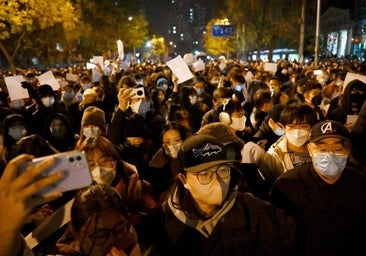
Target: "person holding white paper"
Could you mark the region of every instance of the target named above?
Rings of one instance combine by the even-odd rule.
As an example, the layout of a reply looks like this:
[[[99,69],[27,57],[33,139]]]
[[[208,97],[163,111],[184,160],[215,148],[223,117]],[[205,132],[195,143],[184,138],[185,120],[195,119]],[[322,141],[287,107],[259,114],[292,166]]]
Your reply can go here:
[[[333,120],[338,121],[346,125],[347,129],[351,131],[355,120],[358,118],[351,116],[355,115],[358,116],[361,108],[366,99],[366,84],[360,80],[357,79],[350,82],[344,90],[341,102],[339,106],[328,113],[327,118]],[[347,124],[347,120],[349,121]]]

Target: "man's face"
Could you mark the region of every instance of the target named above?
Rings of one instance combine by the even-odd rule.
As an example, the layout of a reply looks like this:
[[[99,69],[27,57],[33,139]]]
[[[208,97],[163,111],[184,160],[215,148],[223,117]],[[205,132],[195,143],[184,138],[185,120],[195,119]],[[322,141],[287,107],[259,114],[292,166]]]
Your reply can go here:
[[[183,182],[186,189],[189,190],[196,203],[203,209],[207,207],[212,207],[214,208],[222,204],[223,200],[224,201],[229,190],[229,186],[231,178],[230,173],[230,166],[226,164],[214,166],[208,169],[203,170],[197,173],[186,172],[186,178]]]
[[[270,88],[273,88],[275,94],[279,93],[281,88],[280,82],[276,79],[271,79],[269,82]]]
[[[314,168],[319,177],[323,179],[326,183],[332,184],[337,181],[340,177],[346,165],[346,161],[348,157],[351,150],[351,143],[340,138],[336,137],[328,137],[314,143],[309,143],[308,146],[309,153],[312,159]]]

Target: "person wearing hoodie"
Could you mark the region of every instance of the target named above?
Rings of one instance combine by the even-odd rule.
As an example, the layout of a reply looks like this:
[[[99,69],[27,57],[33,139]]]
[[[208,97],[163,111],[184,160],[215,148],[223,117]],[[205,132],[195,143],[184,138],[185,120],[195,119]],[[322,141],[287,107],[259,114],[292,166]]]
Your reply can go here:
[[[219,140],[212,136],[200,134],[192,136],[185,140],[178,154],[179,164],[179,174],[166,200],[146,220],[146,229],[138,239],[145,244],[150,240],[152,244],[152,253],[158,253],[155,255],[202,255],[297,255],[297,237],[296,233],[297,225],[287,213],[260,199],[248,192],[242,192],[242,180],[240,174],[233,165],[237,161],[228,159],[226,149]]]
[[[349,117],[357,117],[359,114],[362,106],[366,99],[366,84],[358,79],[355,79],[348,83],[344,89],[340,102],[339,106],[331,111],[327,116],[328,120],[329,119],[344,123],[350,132],[355,121],[349,121],[351,120],[356,120]]]

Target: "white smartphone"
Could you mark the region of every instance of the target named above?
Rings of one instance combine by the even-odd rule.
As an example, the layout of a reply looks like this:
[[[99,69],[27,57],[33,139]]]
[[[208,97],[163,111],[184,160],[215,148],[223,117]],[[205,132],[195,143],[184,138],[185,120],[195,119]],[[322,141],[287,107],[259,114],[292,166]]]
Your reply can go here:
[[[52,167],[45,171],[41,177],[43,177],[52,173],[63,171],[65,172],[64,178],[59,181],[52,186],[46,188],[40,191],[39,194],[54,193],[60,193],[85,187],[89,186],[93,181],[86,157],[84,152],[76,151],[70,151],[33,159],[31,163],[27,163],[21,169],[22,172],[29,164],[36,163],[51,157],[55,158],[55,163]]]

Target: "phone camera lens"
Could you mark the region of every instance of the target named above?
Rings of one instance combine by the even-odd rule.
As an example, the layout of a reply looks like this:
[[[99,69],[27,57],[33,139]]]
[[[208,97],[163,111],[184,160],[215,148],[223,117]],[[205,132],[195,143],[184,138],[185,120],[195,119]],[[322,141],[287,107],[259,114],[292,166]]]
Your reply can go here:
[[[144,93],[143,92],[142,90],[138,90],[137,93],[138,96],[140,96]]]

